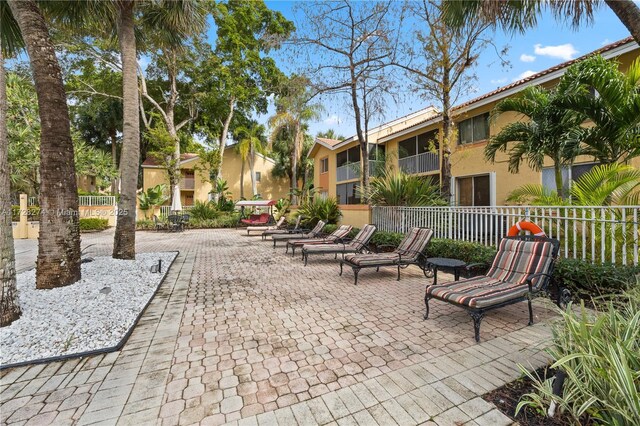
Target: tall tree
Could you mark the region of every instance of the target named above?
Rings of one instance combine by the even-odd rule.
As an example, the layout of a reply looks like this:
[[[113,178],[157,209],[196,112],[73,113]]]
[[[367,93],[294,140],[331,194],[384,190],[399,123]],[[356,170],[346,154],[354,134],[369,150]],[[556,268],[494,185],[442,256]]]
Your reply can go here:
[[[390,65],[397,39],[397,29],[402,27],[401,20],[394,12],[393,2],[351,2],[347,0],[339,1],[301,3],[302,14],[305,20],[305,25],[299,29],[293,41],[305,49],[306,55],[302,62],[307,65],[304,72],[313,82],[317,93],[342,96],[346,98],[355,119],[356,132],[361,152],[361,182],[364,189],[369,187],[369,170],[368,124],[376,113],[383,110],[382,105],[386,95],[390,94],[394,79],[388,75]]]
[[[80,279],[80,239],[78,219],[78,199],[75,173],[74,152],[70,129],[70,122],[65,91],[60,68],[44,17],[34,0],[8,1],[10,9],[20,29],[29,56],[37,94],[41,126],[40,167],[41,179],[40,202],[41,212],[39,246],[36,268],[36,288],[50,288],[68,285]]]
[[[236,128],[235,132],[238,137],[237,149],[241,157],[242,163],[247,162],[249,166],[252,189],[252,196],[258,195],[257,186],[257,182],[255,172],[255,163],[257,154],[265,155],[267,152],[267,142],[264,136],[265,131],[264,126],[254,123],[252,127],[241,126]],[[244,198],[244,172],[242,172],[240,181],[241,191],[241,198]]]
[[[273,49],[279,48],[283,40],[289,37],[294,28],[293,23],[289,21],[279,12],[271,11],[262,0],[248,2],[241,0],[231,0],[224,2],[216,2],[213,15],[217,30],[217,38],[215,47],[217,86],[216,90],[223,94],[226,99],[218,147],[219,157],[217,176],[221,179],[225,145],[234,115],[238,107],[248,110],[255,109],[259,112],[266,113],[267,97],[273,90],[280,74],[273,59],[265,55]]]
[[[546,157],[553,161],[556,190],[560,197],[565,198],[565,194],[562,169],[571,165],[580,152],[580,141],[569,137],[570,132],[575,131],[584,120],[585,116],[565,108],[560,108],[559,103],[563,95],[537,86],[530,86],[523,90],[518,96],[502,100],[496,106],[492,113],[492,120],[506,113],[515,113],[528,120],[512,122],[503,127],[497,135],[492,136],[485,148],[485,157],[492,162],[496,161],[497,152],[507,152],[508,156],[509,172],[518,174],[521,163],[525,161],[533,169],[539,171],[543,168]]]
[[[451,166],[450,157],[455,135],[451,109],[461,95],[467,94],[476,78],[472,70],[479,55],[490,42],[485,36],[489,25],[476,18],[470,18],[457,30],[452,29],[443,22],[443,8],[441,2],[434,0],[423,0],[408,3],[409,13],[416,19],[417,27],[410,42],[404,44],[400,54],[394,61],[395,65],[405,70],[408,76],[413,82],[415,90],[421,93],[426,99],[435,100],[440,103],[443,124],[442,137],[441,190],[445,199],[449,199],[451,192]]]
[[[468,0],[464,1],[450,0],[445,0],[446,22],[455,27],[462,27],[470,19],[479,17],[514,32],[522,32],[528,28],[535,27],[542,12],[548,9],[558,20],[570,22],[574,28],[593,22],[594,12],[604,3],[613,11],[638,43],[640,43],[640,7],[632,0],[601,0],[579,1],[555,0],[546,1],[536,0],[507,1],[501,0]]]
[[[276,114],[269,119],[269,123],[272,128],[271,141],[282,135],[284,128],[291,139],[290,161],[291,203],[297,203],[298,180],[299,180],[298,170],[304,142],[306,125],[311,120],[318,118],[321,106],[317,104],[310,103],[311,97],[306,78],[294,75],[283,84],[275,102],[276,106]]]
[[[121,56],[123,88],[123,130],[120,169],[121,190],[118,205],[118,214],[114,239],[113,257],[119,259],[135,259],[135,246],[136,198],[140,151],[140,133],[139,102],[137,72],[137,57],[134,14],[135,1],[129,0],[120,0],[117,4],[117,30]]]
[[[16,282],[15,259],[11,207],[12,207],[11,198],[8,155],[7,107],[6,84],[6,76],[4,66],[4,52],[9,50],[5,43],[0,43],[0,327],[7,326],[20,317],[21,311],[18,301],[18,295]],[[0,24],[7,25],[5,19],[0,18]],[[5,36],[1,34],[3,41]]]

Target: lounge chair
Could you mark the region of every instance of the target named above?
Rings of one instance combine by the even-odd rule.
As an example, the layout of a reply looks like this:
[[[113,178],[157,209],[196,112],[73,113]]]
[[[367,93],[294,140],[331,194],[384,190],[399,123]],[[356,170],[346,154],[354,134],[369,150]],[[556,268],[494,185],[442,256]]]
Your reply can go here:
[[[252,214],[249,218],[241,219],[241,223],[251,226],[267,225],[271,220],[272,216],[268,213],[262,213],[258,215]]]
[[[280,234],[299,233],[303,233],[300,227],[301,221],[304,217],[300,214],[296,219],[294,227],[292,228],[283,227],[279,229],[275,229],[265,230],[262,234],[262,239],[265,240],[269,236]]]
[[[154,227],[156,231],[162,230],[166,230],[168,227],[167,223],[164,222],[159,219],[157,215],[153,215]]]
[[[284,215],[282,215],[279,219],[275,225],[258,225],[248,226],[246,227],[247,235],[250,235],[250,232],[261,232],[272,230],[279,230],[283,226],[286,219]]]
[[[559,240],[532,236],[515,236],[502,239],[492,265],[486,274],[473,278],[427,286],[425,297],[426,312],[423,319],[429,319],[429,299],[437,299],[458,306],[468,311],[473,319],[476,343],[480,341],[480,324],[487,311],[523,301],[528,301],[529,325],[533,325],[533,315],[531,299],[541,293],[549,291],[554,265],[559,249]],[[564,298],[568,296],[567,289],[559,292]],[[470,264],[467,268],[477,266]],[[560,297],[557,303],[561,303]]]
[[[275,248],[278,241],[286,241],[294,239],[308,239],[315,238],[319,236],[326,223],[324,221],[320,220],[312,230],[306,232],[300,233],[296,233],[278,234],[272,235],[273,243],[273,247]]]
[[[334,232],[329,235],[322,238],[304,239],[298,239],[288,240],[286,245],[286,249],[285,253],[288,253],[289,248],[292,247],[292,256],[294,256],[296,248],[301,247],[306,244],[316,244],[320,245],[329,244],[335,243],[343,240],[347,238],[353,227],[349,225],[340,225]]]
[[[412,228],[394,251],[385,253],[355,254],[346,254],[340,263],[340,276],[343,272],[343,265],[345,264],[353,269],[355,279],[353,283],[357,285],[358,275],[360,269],[374,267],[378,268],[392,266],[397,267],[397,280],[400,280],[400,270],[411,265],[416,265],[420,267],[426,277],[427,273],[426,256],[424,252],[433,235],[433,230],[426,228]]]
[[[335,258],[340,253],[344,259],[345,254],[352,253],[360,253],[364,250],[368,250],[368,244],[376,229],[375,225],[369,224],[366,224],[351,241],[344,239],[332,244],[304,244],[302,249],[304,264],[306,266],[308,262],[308,258],[309,254],[335,254]]]

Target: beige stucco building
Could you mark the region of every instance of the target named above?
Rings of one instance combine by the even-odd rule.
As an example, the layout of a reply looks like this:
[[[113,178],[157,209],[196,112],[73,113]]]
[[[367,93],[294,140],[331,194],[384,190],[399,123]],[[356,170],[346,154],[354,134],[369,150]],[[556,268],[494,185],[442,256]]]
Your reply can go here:
[[[210,171],[208,165],[196,154],[189,153],[182,154],[180,163],[181,175],[180,182],[181,202],[183,206],[191,206],[197,201],[207,201],[213,198],[210,194],[213,186],[210,180]],[[234,145],[232,145],[225,148],[223,161],[222,176],[226,181],[233,200],[240,200],[243,192],[244,198],[249,199],[253,198],[249,165],[245,164],[243,174],[242,161]],[[277,179],[272,176],[271,172],[275,163],[271,158],[256,154],[255,168],[258,193],[262,199],[272,199],[287,198],[289,190],[286,179]],[[169,180],[166,170],[162,167],[152,158],[148,158],[142,163],[143,175],[143,191],[162,183],[169,185]],[[241,191],[241,180],[243,180],[243,191]]]
[[[513,113],[502,114],[495,120],[489,120],[489,113],[500,100],[515,95],[528,86],[539,85],[546,87],[554,86],[570,65],[585,58],[581,57],[558,65],[454,107],[452,111],[452,117],[458,137],[451,145],[452,205],[487,206],[505,205],[507,196],[515,189],[525,184],[538,183],[554,188],[552,164],[547,158],[547,166],[541,171],[536,171],[523,164],[517,174],[508,172],[507,153],[498,153],[494,164],[485,160],[484,149],[490,136],[498,133],[508,123],[524,119]],[[442,154],[442,118],[432,106],[411,115],[380,126],[369,137],[371,151],[384,152],[387,160],[394,169],[431,178],[439,183]],[[360,160],[357,137],[352,137],[343,141],[317,138],[309,155],[314,159],[314,186],[323,196],[336,197],[343,211],[343,222],[359,226],[370,221],[369,207],[360,203],[356,189],[360,179],[357,164]],[[595,51],[606,58],[619,60],[623,72],[640,53],[639,45],[630,37]],[[567,182],[587,171],[595,164],[593,158],[579,157],[570,169],[564,170]],[[640,168],[640,158],[635,158],[631,164]],[[376,156],[370,154],[370,165],[374,167]]]

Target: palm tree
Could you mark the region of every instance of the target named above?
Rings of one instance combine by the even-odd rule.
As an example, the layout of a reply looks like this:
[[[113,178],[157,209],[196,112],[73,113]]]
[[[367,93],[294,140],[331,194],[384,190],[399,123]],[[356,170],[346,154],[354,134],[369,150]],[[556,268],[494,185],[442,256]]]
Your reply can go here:
[[[78,199],[75,173],[74,150],[71,138],[69,114],[61,70],[50,38],[45,20],[36,2],[32,0],[7,2],[18,26],[29,56],[37,94],[41,125],[40,168],[41,178],[40,201],[41,212],[39,245],[36,274],[36,288],[52,288],[70,284],[80,279],[80,239],[78,219]]]
[[[501,0],[445,0],[445,20],[448,24],[458,28],[463,26],[470,18],[475,16],[492,23],[501,26],[507,30],[521,32],[536,25],[538,18],[547,7],[558,20],[569,21],[574,28],[583,23],[592,23],[595,10],[604,3],[613,11],[638,43],[640,43],[640,7],[632,0],[594,0],[582,1],[552,0],[548,1],[536,0],[507,1]]]
[[[492,113],[492,119],[497,119],[501,114],[514,112],[529,120],[512,122],[508,124],[496,135],[490,138],[489,142],[485,148],[485,158],[494,163],[498,152],[506,152],[508,156],[509,169],[510,173],[518,173],[521,164],[525,161],[533,170],[541,170],[544,165],[545,158],[549,157],[553,162],[557,193],[563,196],[563,188],[562,171],[563,167],[570,165],[579,153],[580,142],[567,136],[570,131],[578,128],[584,117],[576,112],[558,107],[558,97],[557,92],[535,86],[531,86],[522,91],[519,96],[505,99],[498,103]]]
[[[264,139],[264,126],[255,124],[249,128],[245,126],[239,126],[236,130],[236,134],[241,137],[238,142],[237,149],[241,157],[243,168],[245,161],[249,164],[252,188],[252,194],[254,197],[258,194],[255,170],[255,164],[256,154],[267,154],[267,145]],[[240,175],[241,198],[244,198],[244,169]]]
[[[4,67],[4,53],[13,54],[13,47],[6,42],[7,37],[3,31],[0,46],[0,211],[4,212],[0,216],[0,327],[8,325],[20,317],[21,311],[18,301],[18,295],[16,283],[15,258],[11,213],[10,215],[12,205],[10,197],[10,176],[8,158],[7,102],[6,85],[6,77]],[[0,5],[0,25],[6,28],[10,25],[5,18],[6,5],[3,1]],[[16,27],[16,22],[12,19],[13,23],[12,28]]]
[[[636,59],[630,66],[626,73],[621,72],[617,62],[608,60],[600,56],[593,56],[569,67],[558,86],[560,97],[559,107],[568,108],[585,116],[591,121],[590,125],[574,129],[569,135],[574,141],[584,143],[583,153],[592,156],[602,163],[626,162],[635,157],[640,156],[640,90],[640,57]]]
[[[300,160],[303,147],[305,126],[308,122],[319,117],[321,106],[318,104],[309,104],[310,95],[307,88],[308,82],[304,77],[297,76],[293,76],[285,83],[286,87],[280,97],[276,99],[276,114],[269,119],[269,123],[272,127],[271,138],[272,142],[286,127],[292,138],[291,161],[291,193],[294,194],[298,189],[298,164]],[[295,204],[298,198],[292,194],[292,203]]]

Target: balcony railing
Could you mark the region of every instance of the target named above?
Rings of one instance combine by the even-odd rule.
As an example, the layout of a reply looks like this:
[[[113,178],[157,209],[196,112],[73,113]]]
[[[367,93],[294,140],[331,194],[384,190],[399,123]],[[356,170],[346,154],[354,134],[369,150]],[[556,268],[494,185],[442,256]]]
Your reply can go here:
[[[435,171],[439,170],[439,154],[427,152],[412,156],[401,158],[399,160],[399,167],[404,173],[413,174]]]
[[[195,178],[187,178],[183,177],[180,181],[180,188],[184,190],[191,190],[195,189]]]
[[[355,163],[351,163],[341,166],[337,168],[337,182],[360,178],[360,170],[361,166],[359,162]],[[378,168],[384,167],[384,160],[369,160],[369,175],[372,176]]]

